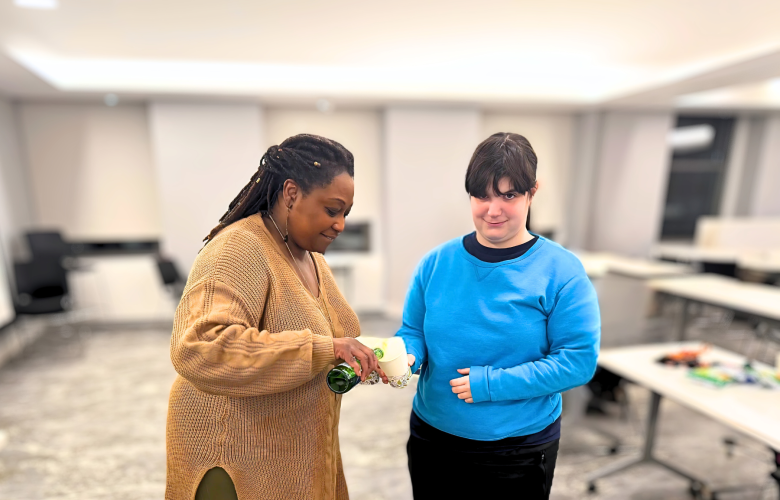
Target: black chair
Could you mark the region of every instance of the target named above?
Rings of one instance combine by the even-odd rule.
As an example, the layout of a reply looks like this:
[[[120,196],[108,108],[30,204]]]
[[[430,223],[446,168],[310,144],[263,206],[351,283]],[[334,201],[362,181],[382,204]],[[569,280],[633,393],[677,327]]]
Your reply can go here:
[[[624,386],[624,379],[620,376],[602,367],[597,367],[593,377],[587,384],[587,388],[591,391],[591,397],[587,405],[586,414],[591,415],[607,415],[608,413],[606,406],[616,404],[620,412],[620,418],[626,422],[629,418],[629,407],[628,396]],[[619,452],[622,445],[621,439],[611,433],[600,430],[596,431],[608,438],[612,441],[608,448],[609,454],[615,454]]]
[[[182,281],[181,276],[174,262],[170,260],[164,259],[158,259],[157,263],[164,285],[171,285],[179,283]]]
[[[185,284],[184,280],[175,263],[171,260],[162,258],[158,258],[157,262],[159,271],[164,285],[165,285],[176,298],[181,297]]]
[[[38,231],[25,233],[33,259],[61,259],[72,254],[72,249],[70,244],[64,241],[61,235],[58,231]]]
[[[16,310],[17,314],[44,314],[62,312],[69,308],[69,293],[66,272],[57,258],[42,258],[26,263],[14,263],[14,272],[16,281],[17,297]]]

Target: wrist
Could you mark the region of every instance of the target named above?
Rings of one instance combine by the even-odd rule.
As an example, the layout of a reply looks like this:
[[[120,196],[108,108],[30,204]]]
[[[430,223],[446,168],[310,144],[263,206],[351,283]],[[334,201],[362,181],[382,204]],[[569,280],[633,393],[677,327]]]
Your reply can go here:
[[[312,373],[318,373],[331,364],[333,364],[336,358],[334,338],[313,334],[312,343]]]
[[[488,366],[471,366],[469,372],[469,384],[473,400],[475,403],[480,402],[491,401],[491,397],[490,392],[488,376]]]

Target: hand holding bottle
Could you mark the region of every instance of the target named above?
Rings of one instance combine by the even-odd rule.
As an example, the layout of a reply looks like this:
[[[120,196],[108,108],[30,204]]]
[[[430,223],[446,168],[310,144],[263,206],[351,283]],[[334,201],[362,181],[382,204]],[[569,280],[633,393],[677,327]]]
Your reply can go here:
[[[376,371],[382,379],[384,383],[388,383],[387,377],[381,369],[377,358],[373,350],[364,345],[360,342],[353,338],[333,338],[334,354],[337,360],[342,360],[348,364],[360,377],[361,381],[365,381],[372,371]]]

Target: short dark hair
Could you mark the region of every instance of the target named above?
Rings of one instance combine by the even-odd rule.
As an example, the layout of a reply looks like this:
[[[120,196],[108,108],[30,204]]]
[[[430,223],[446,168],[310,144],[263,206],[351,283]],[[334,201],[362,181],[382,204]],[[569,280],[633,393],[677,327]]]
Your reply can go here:
[[[524,136],[512,133],[501,132],[492,135],[477,146],[468,166],[465,179],[465,189],[470,196],[481,198],[487,196],[490,189],[496,194],[502,194],[499,189],[499,182],[504,178],[508,178],[514,191],[520,194],[524,194],[534,187],[536,182],[537,157],[530,143]]]
[[[317,135],[299,134],[289,138],[278,145],[271,146],[262,157],[258,168],[249,181],[229,205],[227,212],[220,218],[219,223],[204,239],[207,243],[221,230],[236,221],[259,212],[265,213],[271,210],[276,202],[286,180],[291,179],[299,185],[305,195],[316,187],[324,187],[330,184],[336,176],[345,172],[354,178],[354,159],[352,153],[338,142]]]

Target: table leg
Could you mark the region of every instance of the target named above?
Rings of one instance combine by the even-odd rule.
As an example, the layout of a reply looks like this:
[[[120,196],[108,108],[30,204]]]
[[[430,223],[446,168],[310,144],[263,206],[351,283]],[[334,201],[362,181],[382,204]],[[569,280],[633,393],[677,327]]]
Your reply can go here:
[[[652,450],[654,445],[656,433],[658,416],[661,396],[653,392],[651,398],[642,454],[638,457],[628,457],[624,459],[608,465],[592,473],[588,477],[589,488],[591,491],[595,490],[594,482],[598,479],[608,476],[646,462],[652,460]]]
[[[651,398],[647,424],[645,435],[645,440],[643,448],[642,457],[644,460],[648,460],[652,459],[652,451],[654,447],[657,429],[658,416],[660,411],[661,396],[655,392],[651,392]]]
[[[687,298],[681,298],[682,304],[682,309],[680,315],[678,319],[677,330],[677,337],[678,341],[683,341],[685,338],[685,334],[687,327],[690,302]]]
[[[687,479],[692,482],[692,490],[697,487],[704,490],[704,482],[653,456],[653,450],[656,437],[661,398],[659,394],[652,392],[650,404],[642,454],[638,457],[628,457],[624,459],[606,466],[590,474],[587,479],[589,491],[593,492],[596,490],[595,481],[602,478],[622,471],[637,465],[645,463],[654,463],[663,467],[670,471]]]

